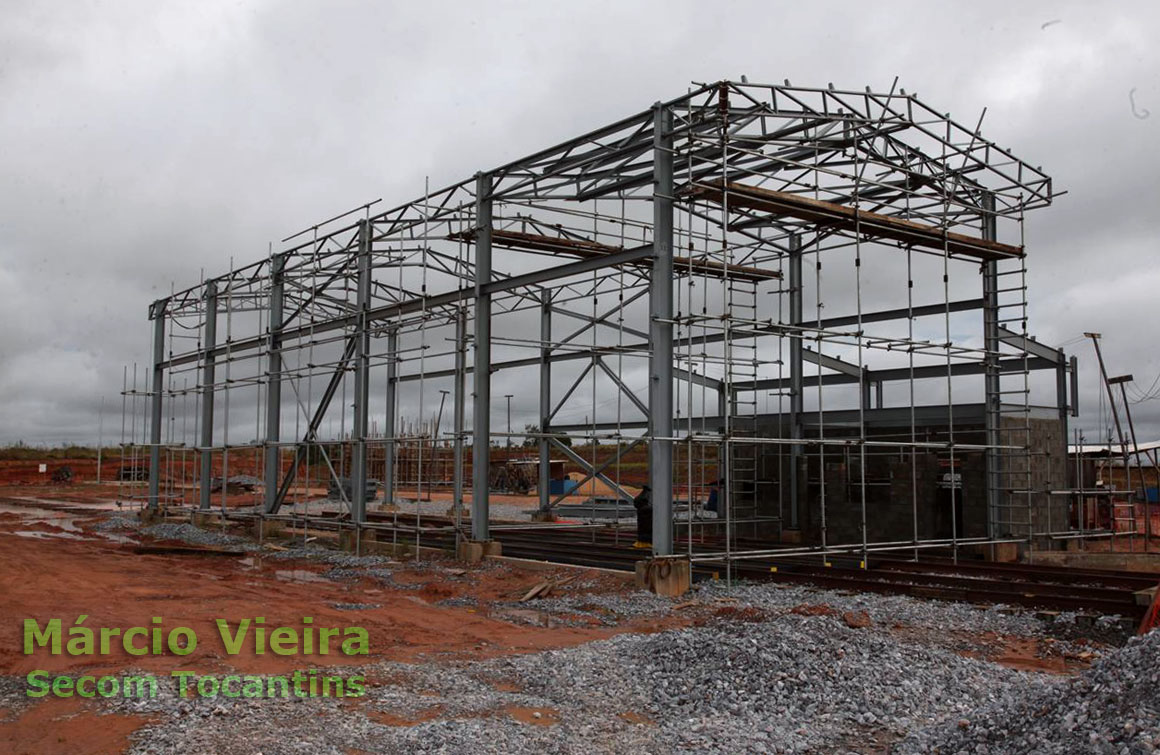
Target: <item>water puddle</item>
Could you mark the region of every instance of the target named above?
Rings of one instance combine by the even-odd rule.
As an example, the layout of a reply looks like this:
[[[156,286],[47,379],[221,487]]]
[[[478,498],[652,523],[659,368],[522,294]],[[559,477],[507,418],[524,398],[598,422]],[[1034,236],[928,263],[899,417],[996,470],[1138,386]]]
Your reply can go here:
[[[23,519],[22,524],[29,525],[44,525],[79,534],[83,529],[76,523],[81,517],[69,512],[38,506],[15,504],[7,502],[0,502],[0,513],[10,513],[19,515]]]
[[[2,534],[10,534],[21,537],[25,537],[37,539],[61,539],[84,540],[88,539],[71,532],[53,532],[24,530],[21,530]]]
[[[276,570],[273,575],[280,580],[301,583],[324,583],[329,581],[318,572],[298,569],[300,570]]]
[[[99,532],[98,534],[102,537],[116,543],[123,544],[137,545],[140,544],[138,540],[125,535],[106,532]]]

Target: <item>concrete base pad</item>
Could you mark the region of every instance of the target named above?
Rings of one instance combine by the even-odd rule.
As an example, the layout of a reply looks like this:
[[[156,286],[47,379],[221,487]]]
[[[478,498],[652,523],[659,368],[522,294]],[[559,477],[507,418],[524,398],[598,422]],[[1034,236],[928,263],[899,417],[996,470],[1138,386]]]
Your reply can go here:
[[[137,517],[144,524],[149,525],[165,520],[165,513],[158,509],[146,507],[138,512]]]
[[[784,529],[781,533],[781,543],[800,544],[802,540],[802,534],[800,530]]]
[[[670,556],[645,559],[636,562],[636,586],[666,597],[677,597],[687,592],[691,586],[691,562],[685,556]]]
[[[471,564],[478,563],[488,556],[502,556],[502,544],[496,540],[480,541],[465,540],[460,542],[456,553],[458,560]]]
[[[259,519],[255,521],[254,528],[255,536],[262,539],[284,537],[286,534],[286,522],[279,520],[269,520]]]
[[[1001,563],[1017,563],[1020,559],[1020,553],[1021,549],[1019,543],[999,543],[988,546],[989,552],[987,556],[988,560]]]
[[[459,506],[459,515],[462,519],[466,519],[470,518],[470,512],[468,508],[464,506]],[[456,507],[453,505],[444,512],[444,516],[454,519],[456,516]]]
[[[195,526],[204,528],[218,525],[221,519],[220,512],[211,510],[206,510],[202,511],[196,511],[192,514],[191,523]]]
[[[339,533],[339,548],[344,551],[353,553],[357,552],[365,554],[371,552],[372,548],[376,544],[376,532],[372,530],[364,530],[360,531],[353,529],[342,529]]]
[[[557,517],[553,511],[543,511],[537,510],[531,514],[531,520],[535,522],[553,522],[557,521]]]

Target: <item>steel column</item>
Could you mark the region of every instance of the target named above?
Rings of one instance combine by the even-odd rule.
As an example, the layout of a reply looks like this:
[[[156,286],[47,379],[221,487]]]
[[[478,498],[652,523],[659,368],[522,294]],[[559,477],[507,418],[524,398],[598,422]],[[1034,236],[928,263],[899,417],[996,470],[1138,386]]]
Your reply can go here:
[[[466,328],[466,309],[460,309],[456,317],[454,408],[454,425],[455,429],[454,446],[453,502],[457,517],[463,505],[464,482],[463,477],[464,435],[465,422]]]
[[[367,498],[367,441],[369,405],[369,365],[370,335],[367,317],[371,293],[371,226],[369,221],[363,220],[359,227],[356,294],[357,319],[356,323],[355,380],[352,430],[353,438],[353,454],[351,474],[351,495],[352,519],[357,525],[365,522]]]
[[[217,295],[216,282],[211,280],[206,283],[205,295],[206,303],[203,343],[205,353],[202,369],[202,390],[200,454],[200,508],[207,511],[211,506],[212,454],[214,415],[214,389],[216,360],[212,353],[216,343]]]
[[[384,492],[384,502],[390,504],[395,503],[396,437],[397,388],[398,382],[397,374],[398,366],[398,332],[397,327],[392,326],[387,333],[387,372],[386,401],[384,421],[384,430],[387,439],[385,443]]]
[[[281,353],[283,318],[285,256],[279,255],[271,259],[271,287],[270,294],[267,359],[268,359],[264,481],[266,510],[271,511],[276,507],[281,473],[279,441],[280,437],[282,364]]]
[[[163,384],[164,371],[163,364],[165,357],[165,323],[167,312],[167,300],[158,300],[151,308],[150,314],[154,321],[153,359],[151,389],[150,439],[148,508],[152,510],[158,509],[160,496],[160,448],[162,440]]]
[[[790,373],[789,430],[791,440],[802,440],[802,426],[801,419],[804,407],[803,373],[804,369],[802,336],[799,331],[790,337],[789,352]],[[798,328],[803,325],[803,301],[802,258],[800,236],[790,235],[788,242],[789,292],[789,317],[791,326]],[[803,450],[802,444],[792,444],[790,448],[789,491],[790,508],[789,513],[789,529],[799,529],[800,490],[799,471]]]
[[[650,372],[648,399],[650,434],[650,461],[649,476],[652,495],[653,517],[653,554],[658,555],[671,555],[673,551],[672,484],[673,389],[673,366],[674,348],[672,332],[673,304],[673,200],[674,196],[672,114],[659,103],[654,108],[653,139],[653,264],[649,274],[650,344],[649,352]]]
[[[539,399],[540,429],[541,434],[547,434],[550,422],[551,404],[551,292],[544,288],[540,293],[541,300],[540,363]],[[539,470],[538,490],[540,511],[545,512],[550,509],[550,444],[548,438],[542,435],[538,440],[539,456],[538,462]]]
[[[491,295],[488,285],[491,281],[492,184],[490,175],[481,173],[476,176],[475,299],[475,319],[473,391],[473,443],[472,538],[477,541],[489,540],[490,398]]]

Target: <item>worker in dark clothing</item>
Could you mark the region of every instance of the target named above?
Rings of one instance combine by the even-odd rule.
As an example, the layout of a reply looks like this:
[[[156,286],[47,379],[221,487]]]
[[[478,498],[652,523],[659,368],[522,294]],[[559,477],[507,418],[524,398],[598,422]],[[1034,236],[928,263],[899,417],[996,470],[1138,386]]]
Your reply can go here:
[[[643,549],[652,549],[652,528],[653,514],[650,488],[647,484],[642,487],[641,491],[633,500],[633,505],[636,510],[637,528],[637,539],[633,547]]]
[[[724,479],[719,479],[711,487],[708,499],[704,508],[706,511],[710,511],[714,513],[719,517],[721,516],[720,495],[720,491],[724,484]]]

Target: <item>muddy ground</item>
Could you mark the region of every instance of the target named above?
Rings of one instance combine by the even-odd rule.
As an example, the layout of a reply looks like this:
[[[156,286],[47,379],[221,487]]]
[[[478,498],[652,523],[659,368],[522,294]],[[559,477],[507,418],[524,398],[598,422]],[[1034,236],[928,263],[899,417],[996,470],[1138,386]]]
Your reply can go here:
[[[137,530],[109,527],[110,517],[130,517],[132,512],[115,504],[116,486],[79,485],[68,488],[24,485],[0,488],[0,674],[7,682],[0,690],[0,750],[7,752],[114,752],[143,745],[140,733],[158,722],[158,713],[112,711],[100,702],[75,697],[28,699],[23,677],[35,669],[66,675],[118,675],[130,670],[166,676],[176,669],[208,674],[284,674],[307,666],[327,668],[355,665],[368,670],[368,684],[379,684],[374,669],[401,663],[438,666],[577,646],[625,633],[653,633],[681,627],[704,627],[726,622],[773,621],[776,615],[739,605],[727,598],[680,600],[649,604],[647,611],[620,610],[616,601],[640,600],[627,576],[565,567],[533,570],[498,561],[467,569],[447,557],[425,555],[423,561],[385,560],[379,569],[346,569],[320,558],[293,559],[275,545],[240,554],[137,553],[136,546],[158,542]],[[886,630],[902,644],[947,646],[964,657],[985,659],[1034,674],[1070,675],[1088,666],[1104,647],[1096,640],[1057,640],[1040,632],[940,631],[895,620]],[[150,627],[151,617],[162,617],[163,627],[188,626],[203,640],[193,654],[130,656],[114,642],[108,655],[78,656],[22,653],[22,621],[60,618],[66,628],[84,613],[87,627]],[[213,619],[239,620],[263,615],[268,626],[300,626],[305,615],[319,626],[362,626],[369,632],[369,656],[254,654],[249,646],[235,656],[222,652]],[[430,707],[419,714],[372,709],[355,700],[340,703],[345,714],[381,725],[408,727],[457,714]],[[560,711],[507,705],[482,713],[531,727],[557,725]],[[861,617],[846,617],[820,594],[818,602],[804,602],[787,612],[798,616],[833,615],[856,627]],[[556,585],[547,601],[521,601],[530,589],[548,580]],[[648,727],[651,719],[639,711],[626,711],[623,726]]]

